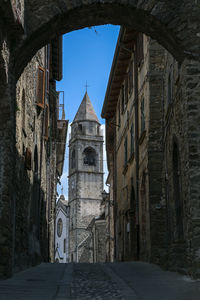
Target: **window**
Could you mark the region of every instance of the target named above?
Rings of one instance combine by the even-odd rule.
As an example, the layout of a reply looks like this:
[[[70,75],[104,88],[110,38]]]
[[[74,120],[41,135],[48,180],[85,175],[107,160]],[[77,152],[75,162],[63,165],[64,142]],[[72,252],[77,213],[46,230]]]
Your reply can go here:
[[[133,123],[130,130],[131,147],[131,156],[134,152],[134,141],[135,143],[134,134],[134,128]]]
[[[144,53],[143,38],[143,34],[141,33],[139,33],[137,37],[137,43],[136,48],[137,58],[138,66],[140,66],[144,58]]]
[[[45,106],[45,125],[44,138],[47,139],[48,139],[49,133],[48,135],[49,121],[49,108],[47,104]]]
[[[120,100],[118,103],[118,123],[119,127],[121,123],[121,117],[120,104]]]
[[[140,119],[141,125],[140,123],[141,127],[141,135],[145,129],[145,118],[144,103],[144,97],[141,102],[140,111]]]
[[[133,89],[133,59],[130,64],[128,78],[128,84],[129,90],[129,94],[131,94]]]
[[[78,131],[81,132],[82,132],[82,124],[79,124],[78,127]]]
[[[75,168],[75,149],[73,149],[72,154],[72,160],[71,163],[72,161],[71,167],[72,169]]]
[[[183,208],[181,196],[181,190],[180,192],[181,187],[180,180],[181,176],[180,175],[180,162],[179,151],[177,142],[174,141],[173,148],[173,181],[174,199],[175,205],[176,225],[176,230],[175,234],[178,239],[181,239],[183,236]]]
[[[168,99],[167,97],[168,101],[168,105],[172,103],[172,84],[171,73],[171,69],[168,77]]]
[[[128,159],[127,155],[128,157],[127,152],[127,146],[128,142],[127,141],[127,137],[125,138],[124,147],[124,166],[128,165],[127,164],[127,157]]]
[[[36,144],[34,151],[34,170],[35,176],[38,172],[38,153],[37,146]]]
[[[25,157],[25,165],[26,169],[31,170],[32,166],[32,154],[30,149],[28,148],[26,148]]]
[[[63,252],[66,253],[66,239],[64,239],[63,244]]]
[[[38,76],[37,93],[37,105],[40,107],[44,108],[44,103],[45,81],[45,69],[41,67],[39,67],[38,70]]]
[[[50,45],[48,44],[46,48],[46,92],[49,93],[49,71],[50,55]]]
[[[25,92],[23,88],[22,97],[22,128],[25,132],[26,130],[26,105]]]
[[[122,85],[121,96],[121,104],[122,114],[124,112],[125,106],[125,97],[124,88],[125,90],[124,85]]]
[[[126,76],[125,83],[125,87],[124,91],[125,95],[124,94],[125,100],[125,105],[127,105],[128,101],[128,76]]]
[[[57,233],[58,237],[61,237],[63,228],[63,223],[61,218],[60,217],[57,223]]]
[[[89,132],[92,133],[93,133],[93,123],[91,121],[89,124]]]
[[[93,148],[89,147],[85,149],[83,153],[83,161],[85,165],[94,166],[96,166],[96,152]]]

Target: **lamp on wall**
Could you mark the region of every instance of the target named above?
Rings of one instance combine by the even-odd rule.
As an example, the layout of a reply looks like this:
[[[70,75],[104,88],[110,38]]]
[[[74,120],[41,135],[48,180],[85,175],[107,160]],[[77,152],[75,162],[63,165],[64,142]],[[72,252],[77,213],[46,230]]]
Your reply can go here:
[[[110,205],[114,205],[113,201],[110,200],[110,193],[108,193],[104,190],[102,193],[102,202],[109,202]]]

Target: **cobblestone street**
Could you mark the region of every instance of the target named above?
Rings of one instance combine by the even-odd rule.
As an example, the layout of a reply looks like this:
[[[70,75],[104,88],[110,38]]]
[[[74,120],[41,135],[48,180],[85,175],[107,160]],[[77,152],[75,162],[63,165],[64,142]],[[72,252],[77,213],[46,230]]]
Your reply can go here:
[[[200,281],[195,281],[188,277],[176,273],[163,271],[157,266],[150,264],[139,262],[132,263],[84,264],[42,264],[38,266],[19,273],[14,276],[10,279],[4,281],[0,280],[0,300],[53,300],[76,299],[126,299],[137,300],[142,299],[147,300],[171,300],[175,299],[180,300],[200,300]]]

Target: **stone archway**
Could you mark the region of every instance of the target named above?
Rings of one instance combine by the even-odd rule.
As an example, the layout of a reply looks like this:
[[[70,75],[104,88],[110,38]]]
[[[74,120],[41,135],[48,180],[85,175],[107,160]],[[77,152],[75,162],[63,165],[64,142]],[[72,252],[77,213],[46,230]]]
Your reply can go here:
[[[162,1],[139,0],[131,1],[99,1],[95,0],[91,1],[84,0],[71,2],[63,0],[51,1],[33,0],[35,1],[24,1],[24,14],[21,13],[21,23],[25,33],[17,40],[13,49],[13,57],[15,60],[15,71],[18,78],[27,63],[36,52],[38,50],[59,34],[62,34],[89,26],[105,24],[109,24],[129,26],[150,36],[155,39],[170,52],[178,61],[183,61],[185,57],[191,57],[195,59],[199,59],[200,47],[198,40],[200,35],[200,25],[198,21],[198,17],[200,13],[200,8],[199,4],[193,1],[184,0],[175,2],[166,0]]]

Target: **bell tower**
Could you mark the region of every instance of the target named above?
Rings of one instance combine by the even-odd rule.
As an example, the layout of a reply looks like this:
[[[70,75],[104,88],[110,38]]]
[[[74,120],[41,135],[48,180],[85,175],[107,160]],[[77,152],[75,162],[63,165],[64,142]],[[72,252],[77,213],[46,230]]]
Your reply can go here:
[[[70,262],[91,262],[91,258],[90,251],[85,251],[91,237],[91,232],[89,231],[88,226],[94,217],[100,216],[100,207],[102,199],[103,183],[103,136],[100,130],[100,124],[88,95],[86,90],[86,92],[73,121],[71,125],[71,137],[69,143],[69,184],[68,195],[70,210]]]

